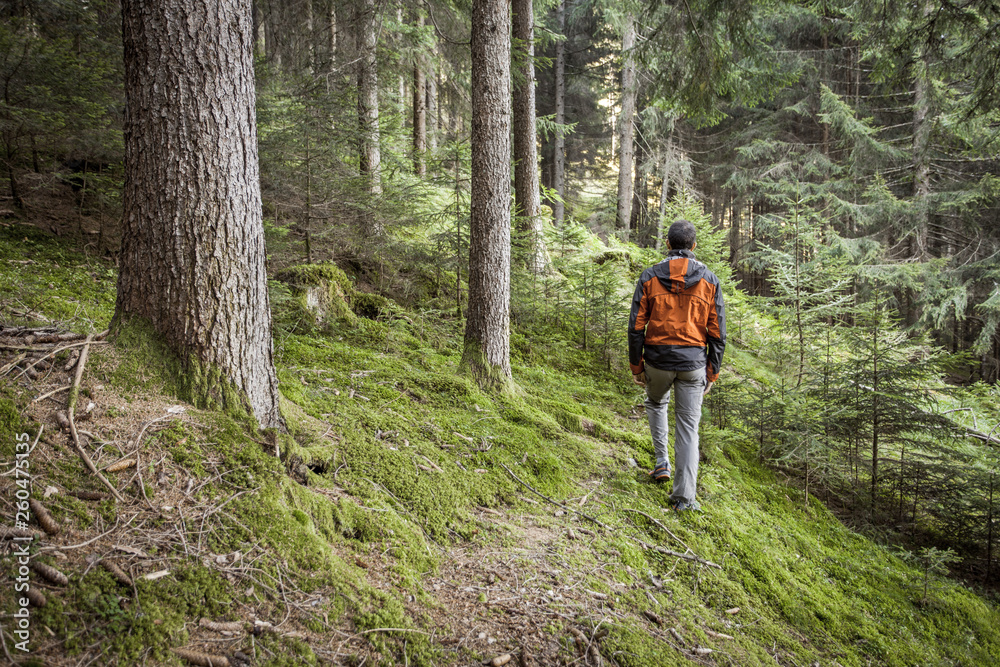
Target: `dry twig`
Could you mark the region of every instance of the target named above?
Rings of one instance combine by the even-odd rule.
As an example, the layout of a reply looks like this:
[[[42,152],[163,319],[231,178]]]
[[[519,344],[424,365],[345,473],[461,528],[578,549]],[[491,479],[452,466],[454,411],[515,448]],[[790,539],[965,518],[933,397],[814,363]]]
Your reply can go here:
[[[75,405],[78,398],[80,384],[89,353],[89,349],[93,336],[89,334],[80,353],[80,358],[77,364],[76,373],[70,392],[67,408],[67,414],[74,447],[90,471],[108,488],[118,501],[124,503],[125,499],[103,474],[97,470],[89,456],[83,448],[75,425],[74,418]]]

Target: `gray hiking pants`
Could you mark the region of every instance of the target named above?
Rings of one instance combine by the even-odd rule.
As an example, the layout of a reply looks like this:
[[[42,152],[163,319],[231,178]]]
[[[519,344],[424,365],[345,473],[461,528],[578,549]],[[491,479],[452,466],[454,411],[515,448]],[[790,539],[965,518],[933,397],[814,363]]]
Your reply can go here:
[[[705,368],[688,371],[668,371],[655,368],[646,364],[645,369],[647,398],[644,403],[651,433],[657,465],[669,465],[668,444],[668,406],[671,387],[675,388],[675,429],[673,487],[671,495],[671,502],[683,501],[689,503],[695,503],[699,456],[699,427],[703,397],[707,382]]]

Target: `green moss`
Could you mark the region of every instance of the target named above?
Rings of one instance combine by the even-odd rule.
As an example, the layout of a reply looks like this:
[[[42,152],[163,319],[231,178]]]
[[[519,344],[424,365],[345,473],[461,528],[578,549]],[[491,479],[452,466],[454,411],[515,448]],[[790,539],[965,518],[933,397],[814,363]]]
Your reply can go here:
[[[256,576],[279,578],[330,601],[295,619],[317,633],[329,632],[323,613],[333,622],[353,622],[386,664],[443,664],[459,660],[424,633],[434,631],[418,607],[432,599],[422,588],[443,554],[455,546],[504,554],[524,547],[519,519],[563,535],[570,519],[523,500],[532,494],[508,475],[501,463],[541,493],[580,508],[608,525],[583,543],[559,536],[541,551],[577,584],[615,599],[615,621],[600,648],[621,665],[694,664],[639,613],[651,608],[689,641],[716,649],[715,659],[733,664],[990,665],[1000,650],[1000,616],[995,607],[956,584],[942,587],[929,605],[918,605],[912,582],[919,575],[889,551],[846,529],[816,501],[810,503],[758,461],[756,447],[737,425],[722,431],[702,420],[701,515],[666,513],[670,490],[624,462],[651,457],[648,428],[635,407],[640,399],[623,368],[615,376],[578,345],[568,327],[518,324],[513,338],[515,390],[480,389],[472,372],[459,372],[463,322],[450,316],[394,310],[391,318],[296,322],[304,315],[289,283],[336,282],[347,299],[357,296],[340,270],[302,269],[271,287],[284,301],[275,302],[276,355],[289,434],[260,432],[243,411],[195,413],[155,435],[152,443],[205,483],[196,494],[199,505],[222,508],[206,520],[203,548],[218,555],[255,550]],[[32,618],[72,652],[98,643],[106,663],[178,662],[167,650],[189,641],[188,630],[200,615],[224,620],[241,601],[263,610],[283,602],[257,587],[261,601],[244,599],[247,582],[228,582],[202,563],[187,559],[180,545],[166,543],[160,556],[171,559],[172,576],[152,582],[141,580],[135,601],[101,568],[82,570]],[[164,363],[154,336],[124,330],[117,339],[120,367],[102,367],[111,356],[96,347],[87,372],[101,373],[124,394],[176,389],[177,362]],[[255,639],[268,664],[317,664],[318,658],[304,641],[267,635]],[[55,516],[85,526],[88,508],[110,527],[119,518],[113,501],[89,505],[60,495],[48,501]],[[25,427],[18,411],[22,391],[9,383],[0,392],[0,446],[9,447],[9,435]],[[53,456],[45,481],[67,486],[85,473],[76,456]],[[641,547],[639,540],[681,551],[687,548],[725,567],[717,571]],[[382,558],[385,590],[375,591],[357,559]],[[563,644],[565,663],[580,659],[560,619],[548,628]],[[501,522],[476,517],[475,507],[501,508],[512,517]],[[400,308],[394,303],[364,296],[373,313]],[[541,565],[534,554],[517,562],[526,572]],[[759,364],[755,356],[733,351],[736,364]],[[632,264],[624,252],[611,251],[604,261]],[[752,369],[758,383],[778,377],[767,369]],[[165,514],[147,524],[166,531],[172,518]],[[705,632],[710,628],[736,637],[719,643]],[[215,381],[206,375],[187,382],[198,387]],[[739,379],[714,391],[737,393]],[[993,394],[980,387],[984,411]],[[649,574],[660,578],[663,588],[651,588]],[[573,620],[587,626],[598,618]]]
[[[310,318],[316,323],[327,320],[334,321],[340,319],[352,320],[354,315],[350,307],[356,297],[354,288],[350,280],[340,268],[332,264],[295,265],[278,273],[275,278],[289,286],[295,307],[296,314]]]
[[[344,271],[334,264],[307,264],[303,265],[296,265],[283,270],[275,275],[276,279],[289,284],[298,286],[311,285],[321,285],[325,283],[333,283],[338,286],[342,294],[347,295],[353,293],[353,284]]]
[[[91,568],[83,577],[71,577],[69,586],[60,591],[60,595],[49,595],[47,606],[32,610],[32,621],[66,638],[66,650],[73,654],[99,641],[109,661],[116,660],[121,664],[136,664],[147,659],[164,660],[169,658],[168,646],[184,645],[187,639],[186,623],[201,617],[222,618],[226,614],[233,596],[228,584],[221,576],[204,568],[182,565],[171,568],[171,576],[151,581],[139,578],[136,582],[140,603],[123,596],[120,585],[102,568]]]
[[[80,529],[86,529],[93,525],[94,519],[89,507],[85,502],[73,497],[60,494],[45,501],[47,508],[58,522],[62,524],[67,517],[72,517],[77,528]]]
[[[401,310],[393,301],[379,294],[356,292],[351,299],[351,307],[354,313],[364,318],[375,320],[386,319],[392,316],[400,314]]]
[[[242,419],[249,419],[251,412],[246,398],[225,375],[222,369],[205,363],[193,356],[183,359],[171,350],[148,322],[140,318],[133,318],[126,321],[118,320],[113,323],[113,337],[120,360],[118,366],[110,371],[111,381],[122,388],[125,392],[158,390],[173,395],[202,409],[223,411]]]
[[[413,627],[413,623],[398,599],[381,591],[374,591],[370,596],[369,609],[356,615],[354,619],[356,626],[362,631],[379,630],[368,634],[368,639],[383,655],[382,664],[389,665],[409,664],[430,667],[441,664],[443,656],[440,651],[431,645],[427,633],[421,630],[410,632],[406,630]],[[385,628],[394,628],[398,630],[385,631]]]
[[[0,302],[0,321],[41,327],[58,321],[72,330],[95,333],[102,330],[113,314],[116,295],[117,272],[111,262],[87,256],[70,246],[67,240],[56,238],[36,227],[24,225],[1,225],[0,230],[0,283],[3,287],[4,297]],[[15,308],[15,304],[30,304],[26,314],[24,305]]]
[[[474,343],[466,340],[460,367],[464,372],[469,373],[480,389],[486,393],[505,395],[503,394],[516,394],[516,386],[510,376],[500,367],[492,364],[487,358],[485,353]]]
[[[19,438],[24,431],[20,413],[14,401],[0,393],[0,456],[6,458],[13,459]]]

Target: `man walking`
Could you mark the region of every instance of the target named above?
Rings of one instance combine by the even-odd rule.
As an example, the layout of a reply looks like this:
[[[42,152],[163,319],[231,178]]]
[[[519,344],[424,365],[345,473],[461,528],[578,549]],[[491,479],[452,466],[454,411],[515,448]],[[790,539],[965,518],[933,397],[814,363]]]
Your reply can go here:
[[[671,479],[667,432],[669,394],[673,386],[676,395],[674,448],[676,468],[670,500],[671,506],[676,511],[697,510],[696,492],[699,455],[699,426],[703,396],[708,393],[720,372],[726,338],[723,297],[718,277],[695,258],[696,229],[688,220],[676,220],[668,230],[667,240],[669,251],[666,259],[645,270],[638,281],[632,302],[629,329],[629,357],[634,382],[646,388],[645,404],[656,460],[655,466],[650,474],[657,482]]]

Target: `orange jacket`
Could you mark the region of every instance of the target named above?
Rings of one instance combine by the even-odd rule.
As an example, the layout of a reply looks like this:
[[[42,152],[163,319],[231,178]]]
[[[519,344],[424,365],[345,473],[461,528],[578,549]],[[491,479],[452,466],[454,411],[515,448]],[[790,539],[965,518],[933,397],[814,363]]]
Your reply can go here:
[[[642,373],[645,363],[663,370],[693,370],[707,365],[706,374],[709,382],[714,382],[719,375],[726,340],[724,305],[719,280],[690,250],[671,250],[665,260],[645,270],[637,283],[632,303],[629,327],[629,356],[632,374]]]

